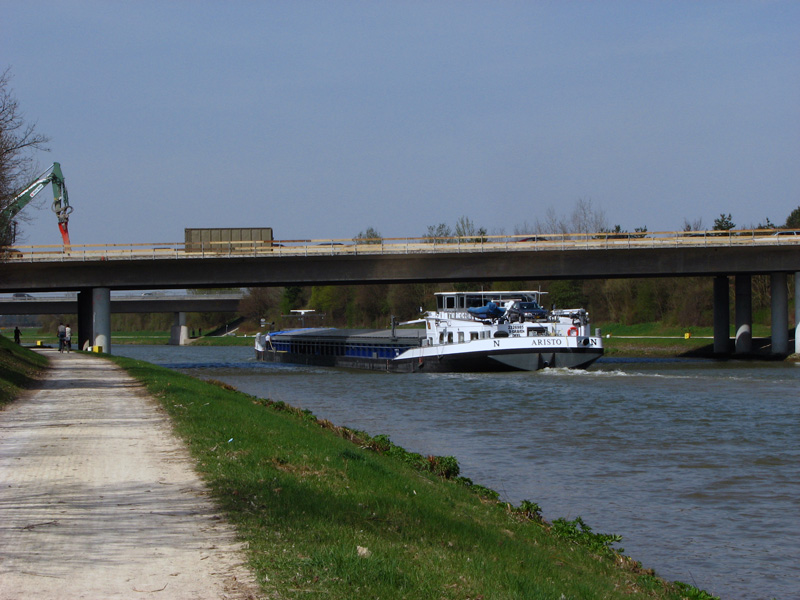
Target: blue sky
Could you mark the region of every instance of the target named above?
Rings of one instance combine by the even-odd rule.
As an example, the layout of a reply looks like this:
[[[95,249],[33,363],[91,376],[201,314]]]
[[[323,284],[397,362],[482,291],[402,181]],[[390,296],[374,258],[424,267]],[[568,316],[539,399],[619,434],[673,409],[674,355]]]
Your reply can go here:
[[[741,228],[770,219],[780,225],[800,202],[800,1],[709,2],[527,2],[419,1],[151,2],[0,0],[0,69],[11,67],[12,87],[25,117],[51,138],[51,152],[36,155],[42,168],[61,162],[74,210],[69,226],[73,243],[182,241],[184,227],[273,227],[277,239],[348,238],[372,226],[386,237],[421,236],[429,226],[466,216],[492,233],[507,232],[543,217],[549,208],[566,216],[581,198],[604,212],[609,225],[663,231],[681,229],[685,221],[701,219],[708,228],[723,211]],[[55,218],[46,206],[28,209],[22,244],[60,244]]]

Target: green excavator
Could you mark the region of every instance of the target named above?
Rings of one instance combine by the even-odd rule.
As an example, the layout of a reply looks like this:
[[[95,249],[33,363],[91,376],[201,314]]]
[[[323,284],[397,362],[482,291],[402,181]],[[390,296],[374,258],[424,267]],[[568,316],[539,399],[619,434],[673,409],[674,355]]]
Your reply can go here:
[[[49,184],[52,184],[54,199],[51,209],[57,214],[58,224],[65,248],[70,245],[68,226],[69,216],[73,209],[69,203],[67,190],[60,164],[56,162],[18,193],[7,207],[0,210],[0,227],[11,229],[14,217],[43,189]],[[10,236],[0,235],[0,240],[6,237],[10,238],[10,244],[14,242],[13,230]]]

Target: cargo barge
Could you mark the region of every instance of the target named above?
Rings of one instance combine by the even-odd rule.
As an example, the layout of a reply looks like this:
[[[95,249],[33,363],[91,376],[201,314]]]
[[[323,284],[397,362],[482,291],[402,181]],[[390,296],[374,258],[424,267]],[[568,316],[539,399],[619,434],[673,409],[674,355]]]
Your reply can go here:
[[[436,294],[437,308],[419,319],[405,323],[423,325],[420,329],[366,330],[344,330],[332,328],[308,328],[277,332],[267,336],[264,360],[275,362],[398,372],[458,372],[533,371],[544,368],[586,368],[603,355],[602,337],[590,335],[588,312],[583,309],[543,309],[539,303],[542,291],[514,291],[510,292],[444,292]]]

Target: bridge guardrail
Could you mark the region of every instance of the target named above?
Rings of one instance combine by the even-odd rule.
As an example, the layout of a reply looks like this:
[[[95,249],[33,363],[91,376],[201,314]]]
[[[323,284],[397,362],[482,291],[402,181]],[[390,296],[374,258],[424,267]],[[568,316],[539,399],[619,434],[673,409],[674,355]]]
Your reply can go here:
[[[62,246],[16,246],[6,249],[2,258],[11,263],[23,262],[147,260],[177,260],[191,258],[259,257],[338,256],[380,254],[418,254],[487,252],[589,250],[686,247],[755,246],[800,245],[800,230],[764,230],[694,231],[689,232],[581,233],[469,236],[438,238],[427,237],[407,238],[388,238],[369,240],[337,239],[290,240],[232,242],[212,242],[200,244],[193,242],[191,251],[187,251],[184,243],[98,244]]]

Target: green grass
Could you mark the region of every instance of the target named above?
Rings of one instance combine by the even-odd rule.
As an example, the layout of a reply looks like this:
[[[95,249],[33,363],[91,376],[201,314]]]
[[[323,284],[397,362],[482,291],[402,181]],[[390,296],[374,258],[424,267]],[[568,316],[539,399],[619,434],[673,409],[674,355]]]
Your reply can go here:
[[[176,430],[189,447],[215,498],[248,546],[249,562],[266,593],[279,598],[429,598],[434,599],[498,598],[586,599],[603,598],[711,598],[691,586],[669,584],[612,549],[617,536],[594,533],[582,520],[556,520],[552,525],[542,522],[537,504],[525,500],[519,508],[499,502],[497,494],[458,476],[458,464],[452,457],[427,457],[406,452],[385,438],[340,428],[291,407],[242,394],[219,382],[204,382],[148,363],[113,357],[148,387],[170,415]],[[3,403],[13,399],[46,365],[47,359],[0,336],[0,392]]]
[[[133,332],[119,331],[112,331],[112,344],[166,344],[170,338],[170,332],[166,331],[137,331]],[[41,332],[38,327],[26,327],[21,329],[21,344],[28,346],[35,346],[39,341],[42,345],[57,346],[58,342],[56,332]],[[2,334],[13,339],[13,327],[2,328]],[[77,341],[77,330],[73,325],[73,350]]]
[[[683,328],[672,326],[666,326],[660,323],[644,323],[629,325],[610,323],[597,325],[601,330],[604,348],[606,356],[634,357],[652,357],[709,356],[713,355],[713,327],[695,327]],[[753,328],[753,338],[770,337],[770,327],[754,323]],[[731,328],[731,338],[736,334]],[[684,338],[686,333],[690,334],[689,339]]]
[[[112,344],[146,345],[151,344],[156,345],[167,344],[170,338],[170,331],[132,331],[126,332],[112,332]]]
[[[615,336],[670,337],[677,337],[682,338],[687,331],[693,337],[713,338],[713,327],[686,327],[670,326],[657,322],[626,325],[617,323],[607,323],[592,326],[601,328],[603,336],[609,333]],[[770,326],[755,323],[752,327],[754,337],[766,337],[770,335]],[[731,336],[735,335],[735,328],[731,325],[730,332]]]
[[[247,544],[250,564],[267,593],[279,598],[323,598],[540,599],[682,598],[690,597],[609,549],[614,538],[597,535],[576,522],[567,522],[556,528],[541,521],[536,504],[528,502],[517,508],[498,502],[495,493],[457,477],[457,465],[451,457],[425,457],[405,452],[385,438],[339,428],[304,411],[242,394],[223,384],[210,384],[147,363],[116,357],[115,361],[143,382],[171,416],[177,432],[186,442],[214,496]]]
[[[47,359],[40,355],[16,344],[5,336],[0,335],[0,409],[18,396],[23,389],[30,387],[35,383],[37,377],[47,366]]]

